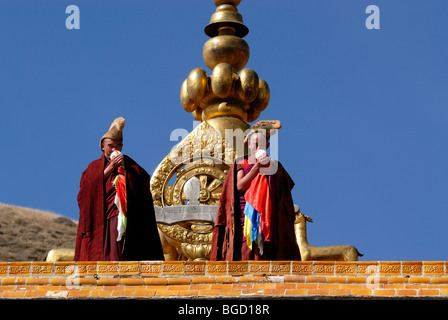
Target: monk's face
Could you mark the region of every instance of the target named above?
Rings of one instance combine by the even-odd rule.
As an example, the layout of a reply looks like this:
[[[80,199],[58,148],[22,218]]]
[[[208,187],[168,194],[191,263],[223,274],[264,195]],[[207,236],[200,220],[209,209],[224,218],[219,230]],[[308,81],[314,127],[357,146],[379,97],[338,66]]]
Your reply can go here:
[[[251,135],[250,139],[248,142],[248,147],[250,151],[251,155],[254,155],[258,149],[262,149],[266,151],[269,146],[269,143],[264,135],[260,133],[256,133]]]
[[[121,152],[123,146],[122,141],[118,140],[115,140],[107,138],[103,140],[102,145],[102,149],[107,159],[110,160],[110,156],[112,152],[116,150]]]

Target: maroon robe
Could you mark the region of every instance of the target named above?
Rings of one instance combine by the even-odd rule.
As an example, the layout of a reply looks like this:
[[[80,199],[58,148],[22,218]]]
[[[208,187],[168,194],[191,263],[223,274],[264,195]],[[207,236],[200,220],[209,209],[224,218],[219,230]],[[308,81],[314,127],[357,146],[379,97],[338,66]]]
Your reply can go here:
[[[105,182],[103,180],[104,169],[107,161],[103,153],[102,158],[92,161],[82,175],[78,197],[78,203],[80,211],[75,253],[75,261],[103,261],[108,259],[108,241],[114,237],[116,225],[115,216],[107,217],[108,205],[106,198]],[[121,256],[122,260],[164,260],[162,248],[156,223],[152,197],[150,190],[150,175],[128,156],[124,156],[126,172],[127,207],[127,224]]]
[[[271,241],[264,243],[263,256],[259,255],[258,249],[255,245],[252,251],[248,248],[243,236],[243,226],[242,222],[243,215],[241,201],[242,194],[238,191],[236,186],[237,180],[237,164],[242,159],[238,159],[233,164],[229,170],[224,182],[217,213],[213,234],[210,260],[214,261],[221,260],[233,261],[246,260],[300,260],[300,254],[295,235],[294,226],[295,214],[293,201],[291,193],[294,183],[290,176],[279,162],[275,162],[277,166],[277,171],[275,174],[268,176],[271,196],[272,209],[271,210]]]

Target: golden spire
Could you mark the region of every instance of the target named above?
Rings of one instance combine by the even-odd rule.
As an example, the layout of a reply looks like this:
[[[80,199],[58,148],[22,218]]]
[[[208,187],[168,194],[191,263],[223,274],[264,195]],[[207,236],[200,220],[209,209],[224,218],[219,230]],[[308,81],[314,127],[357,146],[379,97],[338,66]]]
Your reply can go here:
[[[258,77],[257,73],[252,69],[244,68],[249,58],[250,52],[248,44],[242,38],[247,35],[249,30],[243,23],[242,17],[236,8],[242,0],[213,0],[217,8],[215,12],[211,17],[210,22],[203,31],[211,38],[203,46],[203,58],[206,65],[213,71],[209,77],[203,68],[193,69],[183,83],[181,87],[180,99],[183,107],[187,112],[191,112],[194,118],[199,121],[207,120],[218,117],[234,117],[246,122],[254,122],[269,103],[270,93],[267,83]]]

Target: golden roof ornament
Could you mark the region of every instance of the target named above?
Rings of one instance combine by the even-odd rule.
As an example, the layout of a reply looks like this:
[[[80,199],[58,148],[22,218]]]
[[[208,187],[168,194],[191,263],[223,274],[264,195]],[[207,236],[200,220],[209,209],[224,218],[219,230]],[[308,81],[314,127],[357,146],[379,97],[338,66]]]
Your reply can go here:
[[[248,147],[244,145],[244,137],[252,130],[268,130],[267,137],[281,127],[280,121],[260,121],[251,126],[246,122],[254,122],[268,105],[270,96],[269,88],[266,82],[258,77],[255,71],[245,67],[250,55],[249,46],[243,38],[249,31],[237,9],[241,0],[213,0],[217,8],[204,31],[210,38],[203,46],[203,61],[212,71],[210,76],[203,68],[196,68],[192,70],[181,86],[180,98],[183,108],[201,123],[197,126],[172,149],[156,168],[151,178],[150,187],[156,211],[156,217],[166,260],[186,259],[191,260],[209,259],[214,220],[226,175],[235,158],[243,156]]]
[[[249,68],[243,69],[248,61],[250,53],[249,45],[242,38],[248,34],[249,30],[243,23],[242,17],[236,8],[242,0],[213,0],[217,8],[215,12],[211,17],[210,22],[203,30],[210,38],[203,46],[203,59],[206,65],[213,71],[210,77],[203,68],[196,68],[192,70],[181,86],[180,99],[183,107],[187,112],[191,112],[195,120],[202,121],[224,116],[237,118],[245,122],[254,122],[269,103],[270,95],[269,87],[265,81],[259,78],[256,72]]]

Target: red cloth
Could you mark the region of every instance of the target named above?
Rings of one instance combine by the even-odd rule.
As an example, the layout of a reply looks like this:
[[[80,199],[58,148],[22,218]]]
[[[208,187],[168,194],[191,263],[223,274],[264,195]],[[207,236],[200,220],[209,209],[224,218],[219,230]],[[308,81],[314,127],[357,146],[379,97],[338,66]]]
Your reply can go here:
[[[127,216],[126,211],[127,206],[126,201],[127,201],[126,190],[126,181],[125,177],[126,173],[125,170],[120,167],[118,169],[118,179],[117,179],[115,188],[116,190],[116,194],[118,198],[119,202],[119,204],[124,215],[125,216]],[[115,198],[115,203],[117,202]]]
[[[164,260],[162,248],[156,224],[152,197],[149,187],[150,178],[146,171],[128,156],[124,156],[126,172],[127,206],[127,230],[122,254],[123,260]],[[91,162],[86,170],[82,174],[78,196],[78,202],[80,213],[76,242],[75,261],[105,261],[108,254],[105,250],[105,238],[108,231],[106,210],[107,206],[103,174],[106,163],[106,159],[103,154],[101,158]]]
[[[254,178],[245,193],[245,198],[248,203],[260,214],[260,224],[262,233],[266,241],[270,241],[271,233],[271,204],[269,183],[266,175],[262,175],[258,173]]]
[[[230,168],[224,182],[217,213],[213,234],[210,260],[215,261],[220,260],[235,261],[253,259],[276,260],[300,260],[300,254],[295,235],[294,228],[295,213],[293,201],[291,193],[294,183],[290,176],[279,162],[275,162],[274,169],[277,169],[275,174],[266,176],[269,182],[271,198],[271,241],[264,243],[264,250],[263,256],[256,256],[255,252],[248,250],[246,243],[243,240],[243,232],[241,223],[243,214],[240,204],[240,198],[242,194],[238,192],[236,185],[237,181],[237,163],[241,163],[242,159],[237,159]]]

